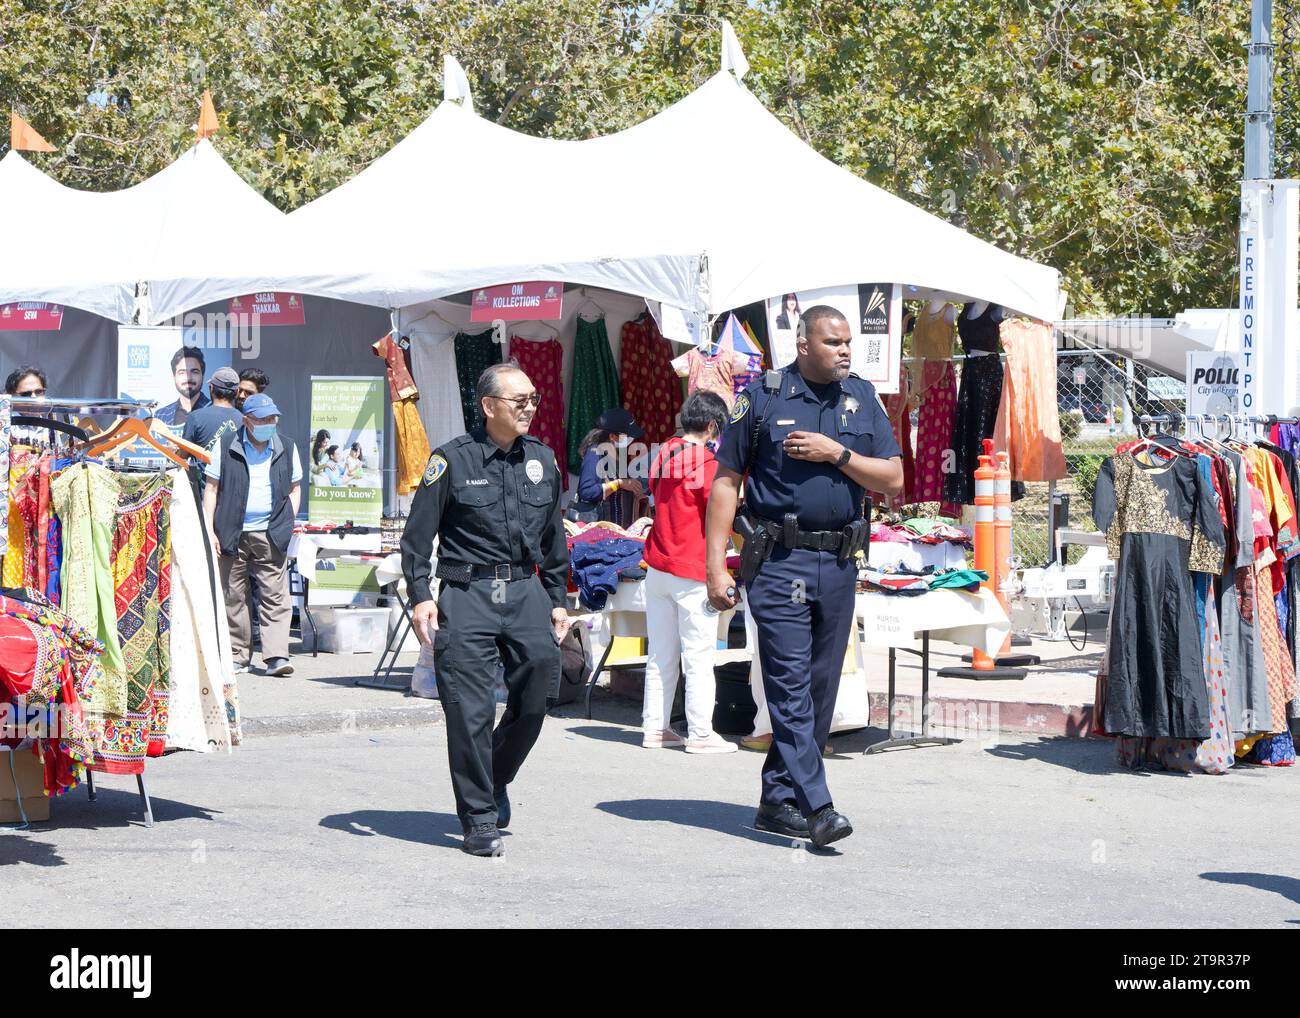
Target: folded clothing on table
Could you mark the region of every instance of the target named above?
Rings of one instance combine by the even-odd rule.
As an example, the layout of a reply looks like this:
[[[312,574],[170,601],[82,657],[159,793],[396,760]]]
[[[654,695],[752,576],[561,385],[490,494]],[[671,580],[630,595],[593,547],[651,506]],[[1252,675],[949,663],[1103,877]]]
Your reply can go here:
[[[881,568],[869,568],[861,571],[860,576],[865,590],[904,596],[917,596],[933,590],[949,589],[975,591],[989,577],[985,571],[966,569],[951,569],[939,571],[928,569],[913,571],[885,567]]]
[[[644,542],[634,539],[617,538],[586,542],[571,537],[569,544],[571,573],[583,605],[593,610],[604,610],[609,593],[614,592],[621,577],[626,573],[630,579],[637,575],[644,576],[642,563]]]

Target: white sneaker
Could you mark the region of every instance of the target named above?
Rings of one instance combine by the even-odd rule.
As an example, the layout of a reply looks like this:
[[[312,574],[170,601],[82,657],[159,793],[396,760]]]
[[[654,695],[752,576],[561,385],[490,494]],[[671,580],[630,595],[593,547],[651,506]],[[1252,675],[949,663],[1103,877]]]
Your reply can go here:
[[[701,739],[687,739],[685,746],[685,752],[689,754],[724,754],[737,752],[738,748],[736,744],[730,742],[715,732],[711,732],[708,737]]]
[[[687,742],[670,729],[659,732],[643,733],[642,747],[650,749],[681,747]]]

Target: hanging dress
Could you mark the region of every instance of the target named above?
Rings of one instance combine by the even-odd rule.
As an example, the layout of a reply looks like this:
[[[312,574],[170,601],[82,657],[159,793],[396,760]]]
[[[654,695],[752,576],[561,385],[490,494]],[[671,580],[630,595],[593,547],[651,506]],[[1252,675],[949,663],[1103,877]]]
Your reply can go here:
[[[958,318],[958,331],[965,354],[952,432],[955,455],[952,472],[944,477],[944,501],[951,506],[970,505],[974,500],[974,475],[983,440],[993,437],[1003,386],[1004,371],[999,354],[999,322],[1002,308],[991,304],[976,320],[968,317],[969,306]]]
[[[1204,483],[1197,461],[1182,455],[1151,466],[1126,453],[1107,459],[1099,472],[1093,499],[1094,522],[1106,537],[1110,553],[1118,568],[1107,660],[1108,672],[1102,728],[1111,735],[1204,740],[1212,735],[1210,706],[1192,571],[1218,575],[1224,563],[1224,533],[1211,488]]]
[[[61,609],[103,644],[102,675],[86,708],[93,718],[120,717],[126,713],[127,681],[118,632],[112,560],[114,525],[118,494],[114,474],[102,465],[83,462],[64,469],[51,483],[51,495],[63,529],[65,549],[60,573]]]
[[[568,463],[581,463],[581,443],[604,410],[622,407],[619,381],[603,317],[592,322],[578,315],[575,328],[575,339],[567,421]]]
[[[145,757],[161,755],[166,743],[170,657],[170,608],[171,566],[170,521],[171,479],[167,474],[129,475],[118,476],[118,504],[114,522],[112,574],[117,615],[117,634],[121,644],[127,684],[125,713],[121,718],[105,720],[102,741],[96,755],[96,767],[109,773],[142,774]]]
[[[644,430],[643,441],[651,447],[665,443],[675,435],[682,398],[681,386],[672,364],[672,346],[661,334],[652,317],[648,313],[639,321],[628,321],[621,329],[621,376],[624,404]]]
[[[941,501],[943,497],[944,465],[952,447],[952,433],[956,403],[956,380],[952,357],[955,327],[946,320],[943,312],[933,316],[927,308],[920,313],[914,330],[913,355],[920,363],[921,386],[915,397],[918,409],[915,471],[913,497],[915,503]]]
[[[454,338],[456,369],[460,391],[465,430],[470,431],[484,424],[481,411],[475,393],[479,377],[488,367],[501,361],[501,345],[493,341],[493,330],[489,329],[477,334],[458,333]]]
[[[510,354],[527,376],[541,397],[529,429],[529,434],[537,438],[555,453],[562,484],[567,488],[568,478],[567,439],[565,428],[562,381],[563,349],[555,338],[538,341],[512,336],[510,340]]]
[[[899,495],[886,498],[884,503],[893,510],[919,500],[914,497],[915,481],[915,465],[911,441],[910,400],[911,395],[910,372],[905,369],[900,374],[900,392],[883,396],[882,402],[901,453],[904,478],[903,490]]]

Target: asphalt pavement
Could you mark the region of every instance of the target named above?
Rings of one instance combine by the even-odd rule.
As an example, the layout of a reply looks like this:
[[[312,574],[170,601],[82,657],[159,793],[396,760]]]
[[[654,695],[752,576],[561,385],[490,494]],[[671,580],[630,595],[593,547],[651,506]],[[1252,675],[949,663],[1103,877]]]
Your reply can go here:
[[[669,927],[914,926],[1225,926],[1287,928],[1300,924],[1300,866],[1285,849],[1300,837],[1295,771],[1243,767],[1220,777],[1129,773],[1116,770],[1108,742],[1082,739],[983,740],[864,756],[859,751],[880,732],[838,738],[827,768],[836,803],[855,824],[855,835],[825,853],[751,829],[761,757],[748,751],[718,758],[640,748],[634,707],[609,697],[598,703],[598,721],[552,717],[512,793],[515,817],[502,859],[476,859],[461,853],[441,725],[381,731],[343,722],[335,733],[254,737],[227,758],[182,754],[150,762],[147,775],[157,824],[143,827],[133,778],[102,777],[94,804],[81,789],[53,803],[51,819],[28,830],[0,829],[0,882],[25,905],[10,924],[64,927],[665,926]]]

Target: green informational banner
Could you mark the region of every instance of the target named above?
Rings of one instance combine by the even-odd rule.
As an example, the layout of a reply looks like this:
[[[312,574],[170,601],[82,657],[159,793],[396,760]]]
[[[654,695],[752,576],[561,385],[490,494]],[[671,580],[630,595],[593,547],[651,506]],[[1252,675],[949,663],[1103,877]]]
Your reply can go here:
[[[310,523],[347,523],[379,527],[382,514],[382,471],[384,404],[384,379],[375,377],[312,376],[311,429],[306,447],[309,451],[307,465],[310,487],[308,518]]]
[[[338,562],[326,556],[317,560],[316,576],[310,587],[310,604],[314,606],[373,605],[381,591],[374,566],[357,563]]]

